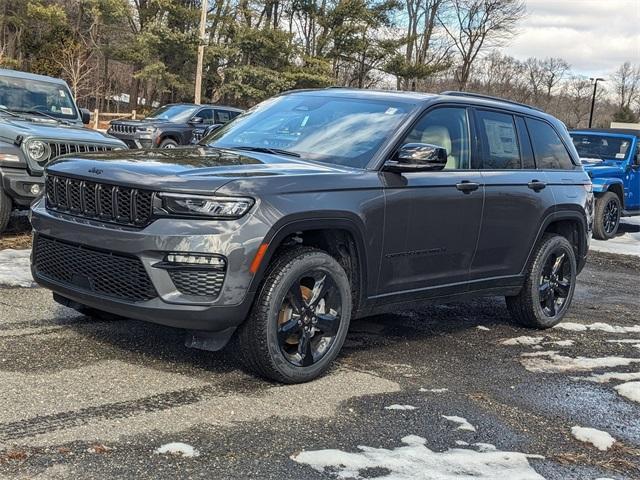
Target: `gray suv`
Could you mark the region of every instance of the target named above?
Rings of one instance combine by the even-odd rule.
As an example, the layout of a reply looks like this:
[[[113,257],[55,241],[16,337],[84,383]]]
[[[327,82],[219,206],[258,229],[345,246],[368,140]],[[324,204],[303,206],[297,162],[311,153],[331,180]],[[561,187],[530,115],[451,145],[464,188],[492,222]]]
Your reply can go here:
[[[458,300],[478,295],[504,295],[514,320],[529,327],[548,328],[562,320],[572,300],[577,275],[584,266],[590,237],[593,193],[564,125],[553,117],[525,105],[463,93],[430,94],[328,89],[286,93],[255,106],[190,149],[131,151],[63,158],[47,167],[46,195],[31,208],[35,234],[32,271],[37,282],[53,291],[56,301],[92,315],[112,314],[186,329],[188,346],[217,351],[231,341],[233,350],[252,371],[279,382],[304,382],[321,375],[340,352],[352,318],[417,306],[420,302]]]
[[[59,79],[17,71],[0,69],[0,233],[5,229],[12,209],[27,209],[33,200],[40,195],[44,183],[43,170],[47,163],[64,154],[73,153],[103,151],[127,148],[123,142],[100,132],[83,127],[83,123],[89,123],[89,111],[78,108],[66,83]]]

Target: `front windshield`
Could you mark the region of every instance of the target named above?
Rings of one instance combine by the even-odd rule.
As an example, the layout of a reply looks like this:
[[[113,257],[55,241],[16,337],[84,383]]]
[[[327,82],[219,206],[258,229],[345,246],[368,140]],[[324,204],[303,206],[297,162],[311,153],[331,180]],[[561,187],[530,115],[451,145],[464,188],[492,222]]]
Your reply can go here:
[[[187,105],[167,105],[160,108],[146,118],[149,119],[164,120],[176,123],[183,123],[188,121],[198,108],[197,106]]]
[[[413,107],[412,105],[391,100],[363,99],[310,94],[280,96],[268,100],[239,116],[233,121],[200,142],[214,147],[243,149],[252,148],[285,150],[306,159],[358,168],[364,168],[381,145],[391,135]]]
[[[572,133],[571,136],[576,149],[581,158],[586,158],[608,160],[625,160],[631,144],[631,140],[625,137],[608,136],[589,134],[580,134]]]
[[[72,97],[67,87],[62,84],[36,80],[3,76],[0,80],[0,109],[20,113],[37,111],[49,116],[65,120],[78,120],[78,114]]]

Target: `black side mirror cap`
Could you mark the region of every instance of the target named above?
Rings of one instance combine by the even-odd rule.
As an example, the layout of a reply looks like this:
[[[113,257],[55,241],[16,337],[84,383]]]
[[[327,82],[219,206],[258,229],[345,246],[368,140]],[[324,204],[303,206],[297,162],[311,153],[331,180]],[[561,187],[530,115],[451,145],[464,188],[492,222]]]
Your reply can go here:
[[[91,119],[91,111],[85,108],[80,108],[80,111],[82,123],[86,125],[90,123]]]
[[[202,124],[204,121],[205,120],[201,117],[196,116],[196,117],[191,118],[189,121],[189,123],[194,124]]]
[[[438,171],[444,169],[447,163],[448,153],[446,149],[436,145],[421,143],[408,143],[403,145],[392,159],[385,162],[383,170],[400,173],[404,172],[431,171]]]

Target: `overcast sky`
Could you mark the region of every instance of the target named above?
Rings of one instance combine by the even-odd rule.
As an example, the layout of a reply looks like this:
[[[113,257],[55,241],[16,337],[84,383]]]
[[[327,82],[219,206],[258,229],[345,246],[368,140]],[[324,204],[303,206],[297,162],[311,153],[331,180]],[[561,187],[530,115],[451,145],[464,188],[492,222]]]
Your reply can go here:
[[[589,76],[606,76],[627,60],[640,65],[640,0],[526,0],[528,16],[522,21],[519,35],[504,48],[504,52],[521,59],[533,56],[541,58],[552,56],[563,58],[569,62],[575,72]]]

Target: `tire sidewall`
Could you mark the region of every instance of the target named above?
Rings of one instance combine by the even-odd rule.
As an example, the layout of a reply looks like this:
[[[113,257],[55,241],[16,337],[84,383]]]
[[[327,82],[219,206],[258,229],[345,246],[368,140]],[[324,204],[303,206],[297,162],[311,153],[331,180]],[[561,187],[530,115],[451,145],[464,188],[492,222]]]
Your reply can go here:
[[[352,300],[350,287],[347,275],[334,258],[319,251],[294,258],[281,267],[288,270],[284,278],[275,287],[272,291],[266,320],[267,346],[274,366],[284,376],[296,382],[313,379],[323,373],[340,352],[348,331],[350,321]],[[293,283],[305,273],[313,270],[321,270],[330,275],[339,289],[342,299],[340,328],[328,352],[316,363],[308,367],[301,367],[291,364],[284,356],[280,350],[277,335],[277,320],[283,299]]]
[[[616,235],[619,225],[621,217],[621,204],[617,195],[611,192],[608,192],[596,200],[597,206],[597,216],[596,220],[598,224],[601,239],[608,239],[612,238]],[[611,202],[615,202],[618,210],[617,224],[613,231],[609,233],[605,231],[604,221],[605,207]]]
[[[5,193],[1,185],[0,186],[0,234],[4,231],[8,225],[13,205],[11,198]]]
[[[171,139],[164,139],[161,143],[159,147],[159,148],[164,149],[172,149],[177,147],[178,143]],[[167,145],[172,145],[170,146]]]
[[[534,310],[534,314],[541,328],[548,328],[554,326],[563,319],[571,304],[574,294],[577,275],[577,263],[574,250],[566,238],[559,236],[555,236],[548,239],[541,247],[536,258],[531,274],[531,289],[532,305]],[[567,299],[561,309],[554,317],[548,317],[544,312],[540,304],[539,281],[545,264],[550,253],[559,248],[566,254],[569,260],[571,273],[571,283],[569,293]]]

